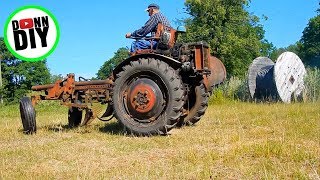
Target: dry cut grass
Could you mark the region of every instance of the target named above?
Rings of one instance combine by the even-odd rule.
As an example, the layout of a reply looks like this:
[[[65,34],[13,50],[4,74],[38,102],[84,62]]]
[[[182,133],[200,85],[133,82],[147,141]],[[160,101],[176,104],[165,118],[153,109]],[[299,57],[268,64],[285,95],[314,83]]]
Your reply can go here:
[[[67,129],[67,109],[54,104],[41,105],[37,107],[37,116],[38,134],[29,136],[23,134],[18,110],[18,106],[0,107],[0,179],[102,179],[226,179],[320,179],[320,103],[300,104],[260,104],[238,103],[227,103],[222,105],[214,105],[210,107],[202,120],[195,127],[187,127],[173,130],[170,136],[144,137],[135,137],[124,135],[121,128],[114,120],[106,124],[95,120],[90,126],[73,129]]]

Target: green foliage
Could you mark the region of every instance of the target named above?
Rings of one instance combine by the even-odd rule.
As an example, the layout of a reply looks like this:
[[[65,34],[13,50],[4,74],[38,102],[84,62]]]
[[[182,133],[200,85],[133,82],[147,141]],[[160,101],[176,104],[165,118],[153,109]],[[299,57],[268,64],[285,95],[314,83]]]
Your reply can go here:
[[[301,38],[299,47],[300,49],[300,53],[305,63],[309,65],[314,66],[320,67],[320,19],[320,15],[317,15],[317,16],[311,19],[310,20],[306,28],[304,29],[302,38]]]
[[[305,99],[309,101],[314,102],[320,100],[320,70],[315,68],[311,68],[313,69],[307,69],[307,75],[305,79]]]
[[[125,48],[119,48],[113,57],[104,63],[100,68],[97,74],[97,78],[100,79],[104,79],[108,78],[111,74],[114,68],[121,62],[125,59],[128,58],[129,54],[128,50]]]
[[[220,88],[216,88],[211,96],[210,96],[208,104],[210,105],[221,104],[225,103],[227,100],[222,89]]]
[[[270,59],[273,59],[271,60],[276,61],[279,56],[283,53],[289,51],[294,53],[298,55],[299,57],[300,55],[300,51],[299,46],[301,45],[300,42],[296,42],[298,43],[289,46],[285,48],[278,48],[280,49],[274,48],[270,55]]]
[[[48,69],[46,65],[46,61],[34,62],[27,62],[16,59],[13,55],[9,52],[4,43],[3,38],[0,38],[0,47],[1,65],[3,85],[0,91],[2,96],[6,102],[16,102],[30,90],[33,85],[49,83],[50,81],[50,74]]]
[[[50,83],[54,83],[58,80],[60,80],[64,79],[63,75],[61,74],[57,74],[59,75],[51,75],[50,78]]]
[[[236,77],[232,77],[226,81],[220,86],[215,89],[213,94],[210,98],[209,100],[209,104],[221,104],[225,102],[232,101],[249,101],[250,99],[250,95],[248,87],[247,81],[245,78],[241,79]]]
[[[268,55],[272,49],[273,45],[267,42],[264,38],[264,32],[263,28],[259,23],[259,18],[248,13],[246,8],[250,2],[247,0],[187,0],[185,4],[187,12],[191,17],[185,20],[185,23],[187,28],[187,32],[181,39],[186,42],[205,41],[209,43],[213,54],[222,60],[226,67],[228,74],[232,76],[244,75],[250,63],[257,57],[263,55]]]

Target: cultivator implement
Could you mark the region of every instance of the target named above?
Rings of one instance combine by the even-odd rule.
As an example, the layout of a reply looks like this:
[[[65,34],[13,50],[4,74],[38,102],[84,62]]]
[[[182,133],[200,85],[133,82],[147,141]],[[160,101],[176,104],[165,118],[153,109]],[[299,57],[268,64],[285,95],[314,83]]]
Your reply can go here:
[[[33,86],[31,89],[34,91],[44,91],[45,95],[37,95],[31,96],[31,102],[34,107],[39,101],[44,100],[60,100],[62,106],[63,105],[69,107],[69,119],[74,119],[75,123],[78,124],[81,118],[79,114],[85,111],[85,117],[81,123],[81,125],[85,125],[93,119],[97,117],[98,113],[94,111],[93,104],[95,103],[108,104],[112,102],[111,95],[113,85],[113,81],[111,79],[101,80],[91,80],[89,81],[85,79],[80,77],[79,81],[75,81],[75,74],[68,74],[65,79],[56,81],[55,84],[41,85]],[[101,119],[112,115],[112,106],[108,106],[107,110],[102,116],[97,118]],[[74,118],[75,114],[79,116]]]

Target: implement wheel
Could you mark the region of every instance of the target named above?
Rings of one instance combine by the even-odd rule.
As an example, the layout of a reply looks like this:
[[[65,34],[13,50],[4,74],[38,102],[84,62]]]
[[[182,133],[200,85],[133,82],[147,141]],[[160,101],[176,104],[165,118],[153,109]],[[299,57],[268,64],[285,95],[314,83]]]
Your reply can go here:
[[[183,85],[180,77],[173,68],[170,67],[167,63],[151,58],[149,59],[140,59],[137,61],[130,62],[130,64],[123,67],[121,72],[117,74],[113,94],[114,112],[116,117],[125,128],[127,132],[137,135],[141,135],[146,136],[160,134],[167,134],[176,124],[181,116],[184,103],[184,94]]]
[[[36,115],[35,110],[29,97],[23,97],[20,101],[20,113],[23,126],[24,131],[22,131],[26,134],[31,134],[36,133]]]
[[[179,123],[178,122],[178,126],[189,125],[193,125],[199,121],[205,113],[206,110],[208,106],[209,95],[210,94],[206,92],[206,89],[203,83],[201,83],[201,84],[195,87],[191,87],[188,95],[188,99],[185,105],[184,106],[185,110],[187,110],[187,115],[181,119]]]
[[[75,107],[71,107],[70,109],[69,107],[68,114],[68,124],[70,128],[77,127],[80,125],[82,118],[82,111]]]

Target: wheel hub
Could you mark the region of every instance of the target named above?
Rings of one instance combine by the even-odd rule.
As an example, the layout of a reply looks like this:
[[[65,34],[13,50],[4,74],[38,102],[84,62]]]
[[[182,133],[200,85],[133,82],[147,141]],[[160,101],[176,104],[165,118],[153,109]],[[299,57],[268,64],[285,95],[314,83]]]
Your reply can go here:
[[[164,107],[164,101],[162,92],[157,83],[156,83],[152,80],[148,78],[139,78],[139,79],[132,83],[129,87],[127,97],[127,106],[129,111],[132,116],[137,118],[141,120],[152,119],[153,119],[159,115],[160,115]]]
[[[134,107],[136,111],[141,112],[139,113],[144,113],[148,112],[155,106],[156,96],[154,92],[150,86],[142,84],[138,85],[134,88],[133,92],[130,93],[130,100],[132,107]]]

